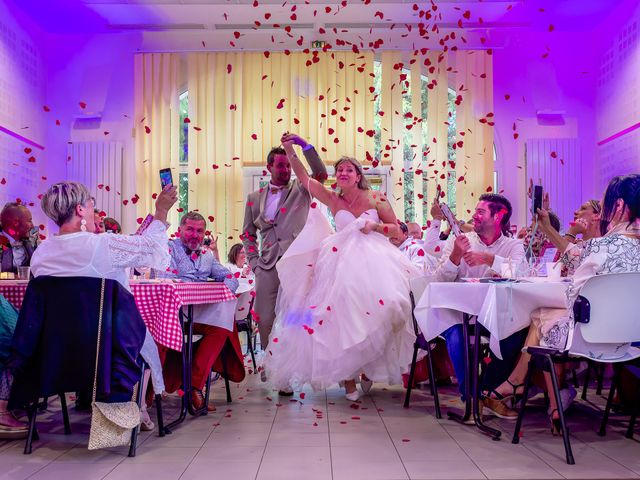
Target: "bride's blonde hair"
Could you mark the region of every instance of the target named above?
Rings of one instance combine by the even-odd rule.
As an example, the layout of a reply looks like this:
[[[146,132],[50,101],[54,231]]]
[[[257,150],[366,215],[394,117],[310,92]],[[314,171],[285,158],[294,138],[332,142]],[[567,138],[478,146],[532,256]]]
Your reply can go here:
[[[355,158],[347,156],[342,156],[334,165],[334,170],[337,174],[337,169],[342,163],[347,162],[351,164],[355,168],[357,172],[361,177],[357,184],[357,188],[363,190],[369,190],[370,188],[369,182],[365,176],[363,169],[361,165]]]

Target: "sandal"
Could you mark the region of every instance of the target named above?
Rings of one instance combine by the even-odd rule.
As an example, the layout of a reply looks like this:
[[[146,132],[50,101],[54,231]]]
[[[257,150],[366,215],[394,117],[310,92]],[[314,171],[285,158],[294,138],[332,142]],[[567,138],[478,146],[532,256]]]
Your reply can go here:
[[[505,403],[509,401],[511,409],[515,409],[516,405],[522,400],[524,393],[523,389],[519,394],[517,389],[524,388],[524,383],[514,384],[508,379],[505,381],[510,385],[512,389],[512,393],[508,395],[504,395],[494,389],[491,390],[486,393],[482,395],[485,397],[490,398],[501,401]]]
[[[19,421],[12,412],[8,411],[0,412],[0,433],[6,434],[19,433],[26,433],[28,430],[28,425],[25,423]],[[1,423],[7,421],[2,418],[4,417],[8,417],[11,424]]]
[[[549,415],[549,419],[551,424],[551,432],[553,436],[558,436],[562,435],[562,428],[559,415],[558,409],[556,408],[557,409],[553,409]],[[554,415],[555,413],[557,416],[556,418]]]

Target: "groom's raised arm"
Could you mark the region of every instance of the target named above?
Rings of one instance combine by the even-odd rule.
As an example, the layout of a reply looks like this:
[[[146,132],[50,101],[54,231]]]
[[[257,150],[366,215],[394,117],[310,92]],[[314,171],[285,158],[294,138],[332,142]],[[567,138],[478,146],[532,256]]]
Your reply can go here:
[[[328,178],[328,174],[325,166],[322,160],[315,149],[313,145],[307,143],[307,147],[303,148],[303,153],[307,162],[311,168],[312,172],[311,177],[322,183]]]
[[[318,154],[313,145],[309,143],[297,134],[286,134],[282,137],[301,147],[306,160],[311,168],[312,173],[310,177],[322,183],[329,177],[325,166]]]

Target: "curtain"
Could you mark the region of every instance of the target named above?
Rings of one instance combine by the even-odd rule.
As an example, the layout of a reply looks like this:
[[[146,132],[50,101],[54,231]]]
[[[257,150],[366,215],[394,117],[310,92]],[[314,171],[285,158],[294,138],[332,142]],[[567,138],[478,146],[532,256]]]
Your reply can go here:
[[[172,168],[174,184],[178,183],[179,141],[178,75],[180,58],[177,54],[170,53],[134,54],[135,117],[134,121],[135,151],[136,196],[132,199],[122,199],[136,205],[137,217],[143,217],[155,211],[155,201],[153,196],[160,191],[159,169]],[[170,213],[169,220],[172,225],[177,225],[179,214],[175,208]]]
[[[483,51],[462,51],[455,54],[436,50],[410,54],[398,51],[385,51],[381,53],[381,105],[382,163],[390,165],[388,194],[398,218],[423,223],[439,187],[444,194],[439,199],[455,206],[459,219],[466,219],[473,210],[479,194],[484,193],[493,182],[493,136],[492,57]],[[449,88],[461,97],[455,105],[455,116],[450,116],[449,101]],[[450,125],[455,128],[455,136],[449,130]],[[456,157],[449,158],[451,149]]]
[[[373,128],[373,95],[369,88],[373,83],[373,56],[371,52],[360,54],[349,52],[320,52],[315,55],[302,53],[271,53],[268,58],[262,53],[245,53],[242,58],[243,66],[243,104],[238,106],[242,113],[242,161],[244,165],[265,165],[266,155],[273,146],[277,146],[283,131],[296,132],[314,144],[325,162],[332,163],[343,155],[353,156],[364,162],[367,152],[373,156],[373,138],[365,133]]]
[[[266,156],[273,146],[279,145],[281,135],[286,131],[295,132],[315,145],[325,162],[331,163],[343,155],[354,156],[364,163],[368,153],[373,157],[373,138],[366,133],[373,130],[373,93],[368,89],[373,83],[373,53],[355,55],[352,51],[314,54],[294,53],[271,53],[268,58],[262,53],[194,53],[187,56],[189,103],[189,210],[199,210],[205,217],[214,216],[214,223],[208,227],[217,234],[221,254],[237,241],[241,232],[244,211],[243,166],[266,166]]]
[[[243,98],[243,53],[207,53],[203,54],[190,54],[187,58],[190,124],[188,133],[189,177],[189,209],[198,211],[208,220],[208,228],[218,239],[218,246],[223,263],[230,245],[238,242],[244,213],[243,174],[240,158],[243,142],[242,133],[242,116],[231,105],[241,105]]]
[[[457,146],[456,170],[458,177],[464,176],[464,182],[457,182],[457,214],[460,219],[468,219],[473,212],[479,195],[493,189],[493,124],[495,120],[493,113],[493,57],[484,51],[457,51],[456,56],[456,84],[458,89],[463,88],[463,92],[456,92],[464,97],[457,109],[457,141],[463,141],[462,146]]]

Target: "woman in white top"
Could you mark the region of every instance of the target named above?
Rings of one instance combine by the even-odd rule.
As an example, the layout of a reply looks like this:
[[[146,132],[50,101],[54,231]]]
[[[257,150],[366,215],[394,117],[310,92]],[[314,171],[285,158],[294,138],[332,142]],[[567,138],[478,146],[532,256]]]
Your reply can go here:
[[[255,276],[247,262],[247,256],[242,243],[236,243],[230,249],[228,255],[228,263],[224,266],[239,280],[239,286],[235,294],[240,294],[252,290],[255,285]]]
[[[142,234],[131,236],[108,233],[95,236],[94,209],[94,201],[87,187],[77,182],[61,182],[50,187],[41,200],[41,205],[43,212],[60,227],[59,233],[44,241],[35,252],[31,260],[31,271],[35,277],[45,275],[66,277],[81,276],[104,278],[116,280],[129,291],[129,267],[151,267],[164,270],[168,267],[170,260],[167,241],[167,213],[177,199],[177,190],[174,186],[166,187],[157,197],[154,220]],[[157,349],[148,331],[141,352],[147,363],[160,365]],[[6,414],[6,403],[3,392],[0,392],[0,425],[11,423],[12,418]],[[163,390],[161,370],[159,375],[154,374],[154,391]]]
[[[578,267],[573,275],[572,282],[567,292],[567,309],[541,308],[532,313],[532,323],[526,345],[539,345],[563,350],[574,327],[573,306],[587,280],[597,275],[640,271],[640,174],[614,177],[610,182],[604,195],[600,224],[600,232],[602,236],[587,241],[582,249]],[[530,355],[523,352],[514,370],[506,381],[495,389],[493,393],[495,397],[514,396],[524,380]],[[559,431],[558,423],[557,400],[551,394],[549,412],[553,432]],[[545,380],[548,391],[552,392],[550,375],[545,372]],[[628,348],[628,344],[617,346],[613,350],[618,353]],[[487,397],[491,407],[498,407],[496,398]],[[563,398],[563,408],[569,407],[570,399]],[[515,413],[511,411],[509,417],[516,417]],[[558,378],[563,378],[561,371]]]

